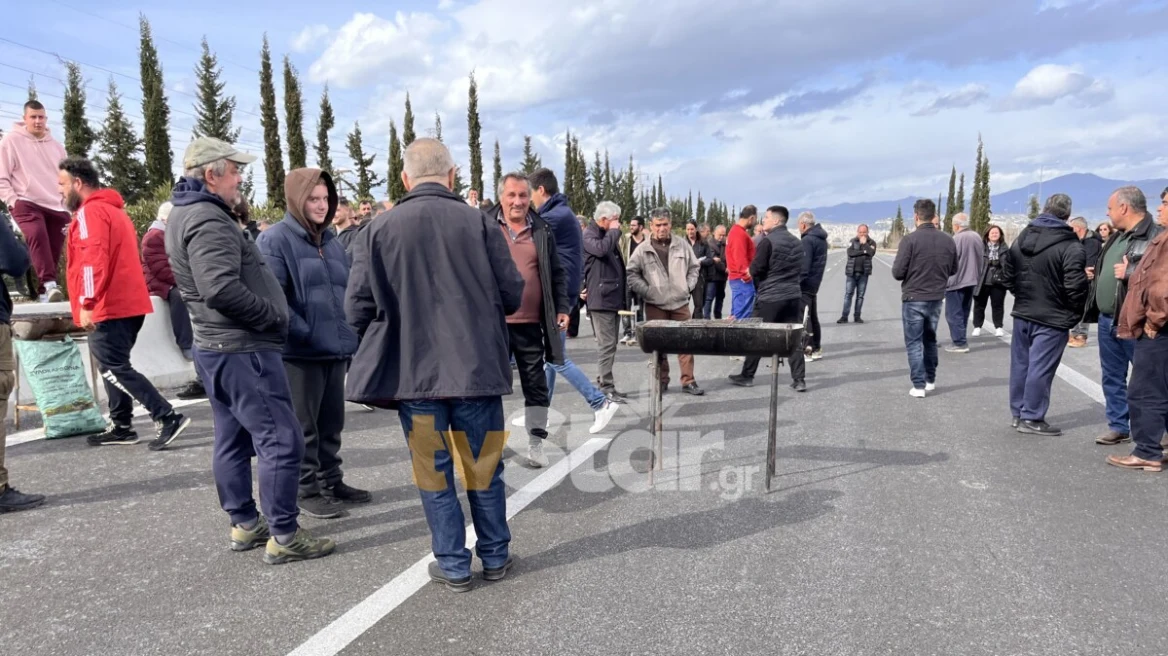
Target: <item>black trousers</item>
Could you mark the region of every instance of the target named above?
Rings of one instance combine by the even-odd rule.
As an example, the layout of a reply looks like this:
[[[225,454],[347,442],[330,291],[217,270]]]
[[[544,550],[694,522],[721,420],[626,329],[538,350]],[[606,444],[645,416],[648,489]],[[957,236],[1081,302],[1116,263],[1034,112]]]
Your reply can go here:
[[[177,346],[184,352],[191,351],[193,343],[193,335],[191,323],[187,309],[178,289],[174,287],[169,292],[167,298],[169,306],[172,328]]]
[[[567,332],[567,337],[574,338],[578,336],[581,318],[581,303],[578,299],[573,306],[569,314],[569,326]]]
[[[144,315],[126,318],[106,320],[98,323],[88,339],[90,351],[98,365],[109,401],[110,418],[113,423],[120,426],[130,426],[132,422],[133,400],[138,400],[148,411],[152,419],[157,421],[173,412],[173,408],[151,383],[148,379],[134,369],[131,363],[131,353],[144,320]]]
[[[339,454],[345,418],[344,389],[348,360],[308,360],[286,359],[284,365],[289,384],[293,407],[304,436],[304,454],[300,462],[299,495],[306,496],[320,494],[322,487],[331,487],[343,481],[342,460]]]
[[[814,351],[820,350],[822,338],[817,306],[817,294],[811,293],[805,291],[802,295],[802,303],[808,310],[810,327],[812,334],[811,345]],[[799,316],[793,323],[802,323],[802,316]]]
[[[984,324],[987,301],[991,304],[993,324],[995,328],[1002,328],[1004,317],[1004,303],[1006,296],[1006,288],[994,285],[983,285],[978,295],[974,298],[973,327],[979,328]]]
[[[525,401],[525,422],[529,436],[546,439],[547,410],[550,405],[550,397],[545,370],[545,350],[543,328],[539,323],[529,324],[508,324],[509,337],[511,353],[516,362],[516,367]]]
[[[699,274],[697,283],[691,293],[694,305],[694,309],[691,315],[694,318],[704,318],[704,311],[706,292],[706,282],[704,274]]]
[[[768,323],[788,323],[798,325],[802,323],[802,299],[790,299],[785,301],[773,302],[761,302],[756,300],[752,316],[759,318]],[[786,357],[790,367],[793,381],[805,381],[805,361],[801,340],[791,343],[791,351]],[[744,363],[741,375],[747,378],[754,378],[761,360],[757,357],[749,357]]]

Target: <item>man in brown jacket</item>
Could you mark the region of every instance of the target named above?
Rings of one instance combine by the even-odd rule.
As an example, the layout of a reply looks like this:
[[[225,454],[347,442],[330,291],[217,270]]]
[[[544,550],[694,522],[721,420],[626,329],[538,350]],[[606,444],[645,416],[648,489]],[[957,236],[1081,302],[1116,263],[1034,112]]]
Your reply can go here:
[[[1127,469],[1158,472],[1162,470],[1163,450],[1161,440],[1168,427],[1168,333],[1163,331],[1168,320],[1168,231],[1163,231],[1151,241],[1134,273],[1130,275],[1127,295],[1121,310],[1118,334],[1121,339],[1136,339],[1131,377],[1128,388],[1131,435],[1135,448],[1129,456],[1108,456],[1108,464]],[[1168,188],[1162,193],[1157,222],[1168,228]],[[1119,268],[1127,265],[1126,257],[1123,263],[1116,265],[1118,278]]]

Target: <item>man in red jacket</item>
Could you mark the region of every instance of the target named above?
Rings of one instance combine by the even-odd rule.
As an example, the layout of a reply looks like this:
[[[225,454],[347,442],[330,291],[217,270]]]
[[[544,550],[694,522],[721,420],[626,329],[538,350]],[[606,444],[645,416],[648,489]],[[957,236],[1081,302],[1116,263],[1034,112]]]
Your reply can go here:
[[[190,420],[175,411],[150,382],[131,366],[131,352],[146,315],[153,311],[138,255],[138,245],[134,226],[124,211],[124,202],[116,190],[100,188],[97,172],[88,160],[71,156],[59,163],[58,184],[67,209],[77,218],[70,224],[67,249],[67,278],[74,323],[92,333],[88,341],[91,353],[98,364],[109,400],[111,425],[104,434],[89,437],[88,443],[93,446],[137,443],[140,439],[132,427],[133,400],[137,399],[149,412],[156,425],[157,438],[149,444],[152,451],[163,449],[188,427]]]
[[[748,232],[757,222],[757,209],[752,205],[747,205],[742,209],[735,225],[731,227],[727,238],[725,251],[731,299],[731,314],[736,321],[752,317],[755,296],[755,289],[750,272],[750,266],[755,254],[756,246]]]

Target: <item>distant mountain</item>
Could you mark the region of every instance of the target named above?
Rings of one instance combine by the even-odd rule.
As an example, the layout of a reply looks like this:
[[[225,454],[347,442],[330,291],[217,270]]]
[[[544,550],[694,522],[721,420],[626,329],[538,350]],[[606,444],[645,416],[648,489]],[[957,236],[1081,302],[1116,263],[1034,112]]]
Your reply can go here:
[[[1160,193],[1168,186],[1168,179],[1132,181],[1110,180],[1093,174],[1073,173],[1042,182],[1040,202],[1052,194],[1061,192],[1070,195],[1074,204],[1074,214],[1085,216],[1094,223],[1105,219],[1108,198],[1113,191],[1122,186],[1135,184],[1145,192],[1150,207],[1158,206]],[[819,220],[826,223],[840,223],[851,224],[875,221],[895,216],[898,205],[906,217],[911,215],[913,203],[920,198],[911,196],[897,200],[849,203],[811,209]],[[991,195],[991,209],[996,214],[1026,214],[1030,196],[1039,193],[1038,181],[1029,186]],[[967,208],[970,190],[967,183],[966,194]],[[793,216],[807,208],[802,208],[793,212]]]

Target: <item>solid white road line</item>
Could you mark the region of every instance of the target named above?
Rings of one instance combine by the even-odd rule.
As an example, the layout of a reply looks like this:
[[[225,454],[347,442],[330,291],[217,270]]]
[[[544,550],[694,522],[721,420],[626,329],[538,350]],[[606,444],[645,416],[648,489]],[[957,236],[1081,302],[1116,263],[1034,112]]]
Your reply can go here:
[[[426,585],[429,581],[428,564],[434,560],[433,555],[428,554],[296,648],[288,656],[334,656]],[[591,459],[594,454],[610,442],[610,438],[591,438],[513,494],[507,500],[507,519],[509,520],[568,476],[575,468]],[[476,538],[473,525],[467,525],[467,548],[473,548]]]
[[[1077,389],[1095,402],[1104,405],[1105,399],[1101,385],[1090,378],[1064,364],[1060,364],[1055,374],[1064,381]],[[999,338],[1007,344],[1011,344],[1011,334],[1007,333],[1004,337]],[[893,266],[880,257],[873,258],[891,268]]]

